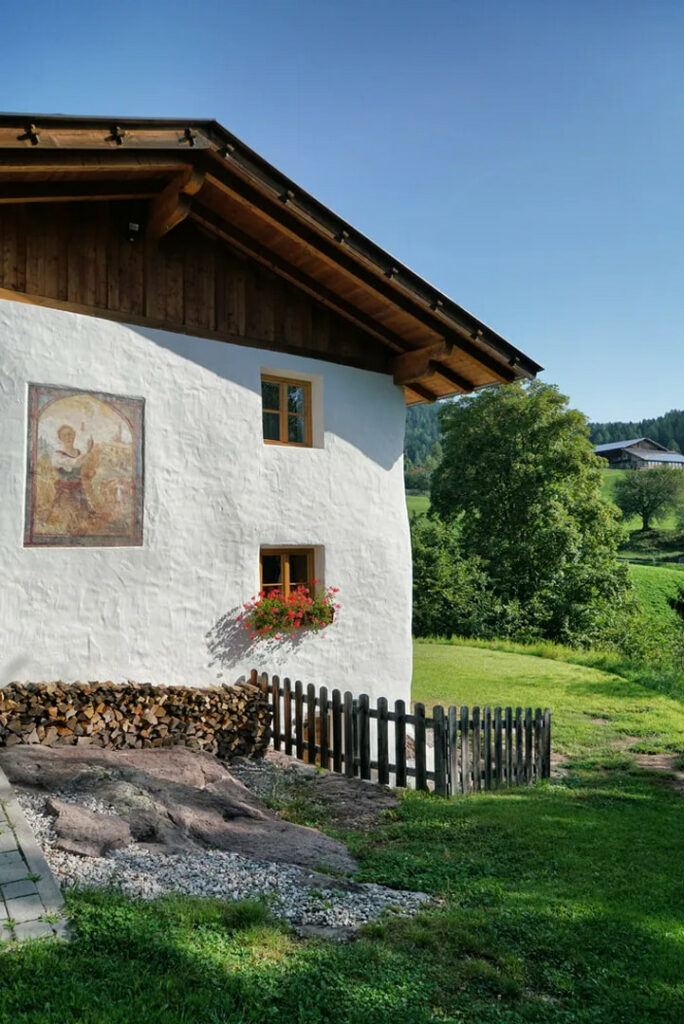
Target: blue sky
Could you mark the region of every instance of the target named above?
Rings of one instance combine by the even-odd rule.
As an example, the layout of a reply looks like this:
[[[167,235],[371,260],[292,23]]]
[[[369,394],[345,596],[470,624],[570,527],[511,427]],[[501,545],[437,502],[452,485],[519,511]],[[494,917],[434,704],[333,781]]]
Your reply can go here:
[[[334,0],[255,0],[248,2],[129,0],[109,5],[28,1],[3,8],[3,53],[0,108],[10,111],[216,118],[291,177],[545,366],[545,375],[593,419],[637,419],[684,407],[684,7],[680,1],[536,0]]]

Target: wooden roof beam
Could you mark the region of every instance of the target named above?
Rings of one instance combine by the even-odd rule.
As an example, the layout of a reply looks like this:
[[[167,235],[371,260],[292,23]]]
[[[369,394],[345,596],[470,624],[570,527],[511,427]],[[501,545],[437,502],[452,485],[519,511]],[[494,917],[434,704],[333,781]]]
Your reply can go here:
[[[3,183],[0,177],[0,204],[95,201],[142,199],[155,195],[159,189],[159,182],[152,180],[114,181],[100,182],[96,181],[74,182],[54,181],[42,182]]]
[[[437,401],[439,396],[436,395],[419,383],[415,382],[406,386],[423,400],[431,404]]]
[[[146,233],[149,240],[158,240],[188,217],[194,196],[201,190],[205,181],[205,174],[189,166],[184,172],[173,180],[154,198],[149,207]]]
[[[466,328],[449,321],[446,314],[438,307],[434,310],[409,294],[392,278],[387,277],[365,262],[360,254],[353,253],[349,244],[341,244],[332,237],[327,238],[315,227],[293,212],[292,203],[285,203],[265,194],[249,181],[231,173],[229,181],[215,167],[209,173],[210,182],[236,201],[245,206],[289,236],[312,251],[329,264],[343,270],[352,277],[410,315],[419,322],[444,337],[446,341],[486,367],[498,381],[508,383],[518,378],[515,370],[475,344],[474,334]],[[488,343],[483,335],[482,342]]]
[[[470,393],[475,389],[476,385],[451,368],[442,363],[431,360],[430,367],[432,372],[440,376],[454,386],[462,393],[466,394]]]
[[[391,368],[395,384],[411,386],[413,382],[422,380],[432,375],[435,371],[433,367],[434,361],[448,356],[452,347],[443,341],[422,348],[408,351],[392,360]]]
[[[283,259],[256,240],[203,206],[195,206],[191,213],[192,220],[271,271],[367,332],[394,352],[403,352],[407,344],[404,339],[378,324],[374,319],[329,289],[320,282],[311,278],[298,268]]]

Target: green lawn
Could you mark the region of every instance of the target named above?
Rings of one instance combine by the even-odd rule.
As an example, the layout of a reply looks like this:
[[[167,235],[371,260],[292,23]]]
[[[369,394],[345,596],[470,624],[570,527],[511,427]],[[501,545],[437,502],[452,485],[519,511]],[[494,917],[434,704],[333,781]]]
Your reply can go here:
[[[428,495],[418,495],[406,494],[406,501],[409,514],[415,513],[422,514],[427,512],[430,504],[430,500]]]
[[[297,940],[252,906],[238,916],[217,902],[173,898],[143,906],[112,894],[74,893],[68,901],[79,936],[67,946],[33,944],[0,957],[0,1022],[28,1024],[392,1024],[681,1024],[684,1001],[684,951],[681,865],[684,861],[684,797],[634,765],[635,750],[679,750],[684,732],[683,704],[609,672],[556,660],[465,644],[416,644],[414,697],[429,703],[528,704],[553,708],[553,749],[568,756],[562,777],[529,789],[448,799],[410,793],[374,832],[345,836],[361,860],[361,878],[402,887],[421,887],[442,898],[442,904],[409,921],[387,918],[350,945]]]
[[[673,568],[661,566],[651,566],[630,564],[630,573],[646,613],[659,623],[670,623],[673,629],[677,627],[678,621],[677,612],[668,604],[669,600],[677,597],[680,587],[684,586],[684,578],[679,570]]]

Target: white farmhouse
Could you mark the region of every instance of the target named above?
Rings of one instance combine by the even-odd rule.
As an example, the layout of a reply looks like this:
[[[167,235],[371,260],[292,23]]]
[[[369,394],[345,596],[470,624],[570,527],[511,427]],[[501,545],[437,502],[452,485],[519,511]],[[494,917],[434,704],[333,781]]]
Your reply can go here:
[[[0,546],[2,558],[0,684],[13,679],[125,680],[198,685],[233,680],[253,666],[318,685],[408,699],[411,670],[411,564],[402,464],[405,406],[535,374],[539,366],[328,210],[216,123],[0,115],[0,458],[3,498],[0,507]],[[238,619],[243,605],[262,589],[288,593],[299,585],[339,587],[338,619],[319,633],[253,645]]]

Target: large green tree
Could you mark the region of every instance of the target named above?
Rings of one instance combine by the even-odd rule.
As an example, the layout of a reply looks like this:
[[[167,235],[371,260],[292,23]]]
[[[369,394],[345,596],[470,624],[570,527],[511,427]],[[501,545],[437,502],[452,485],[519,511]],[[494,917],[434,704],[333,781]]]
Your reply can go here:
[[[447,523],[459,519],[462,548],[467,556],[477,556],[489,579],[489,587],[502,606],[515,607],[520,633],[573,643],[588,643],[609,631],[631,593],[626,568],[615,557],[622,532],[616,513],[601,497],[602,462],[593,454],[585,416],[568,407],[568,400],[554,387],[537,381],[489,388],[445,407],[441,415],[443,458],[432,476],[431,509]]]
[[[614,491],[614,500],[626,516],[638,515],[642,521],[643,531],[650,529],[652,521],[657,519],[669,511],[677,507],[681,499],[684,480],[684,471],[664,467],[642,470],[629,470],[617,481]]]

